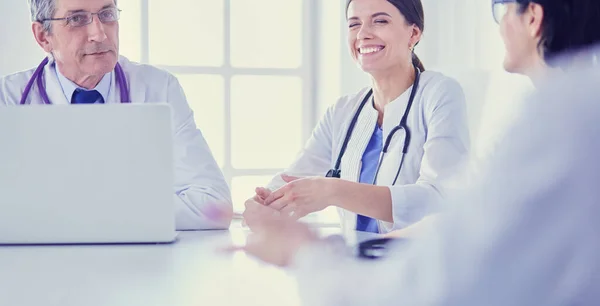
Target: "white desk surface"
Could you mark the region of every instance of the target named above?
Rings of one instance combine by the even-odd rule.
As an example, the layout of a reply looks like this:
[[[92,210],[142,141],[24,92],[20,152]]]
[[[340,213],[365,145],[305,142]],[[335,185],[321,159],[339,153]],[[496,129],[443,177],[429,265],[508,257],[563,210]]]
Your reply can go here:
[[[301,305],[294,279],[286,270],[261,263],[241,252],[230,254],[219,253],[217,248],[245,242],[248,230],[233,225],[228,231],[181,232],[176,243],[168,245],[101,245],[67,246],[0,246],[0,306],[28,306],[32,305],[57,306],[168,306],[201,306],[236,305],[285,306]],[[321,229],[322,234],[336,234],[340,229]]]

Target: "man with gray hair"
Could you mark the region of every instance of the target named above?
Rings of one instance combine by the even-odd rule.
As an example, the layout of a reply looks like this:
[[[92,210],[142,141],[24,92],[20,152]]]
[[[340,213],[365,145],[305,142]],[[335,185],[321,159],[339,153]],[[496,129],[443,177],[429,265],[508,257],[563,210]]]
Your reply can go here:
[[[0,78],[0,107],[5,106],[31,104],[101,104],[166,102],[171,105],[173,119],[175,184],[173,197],[176,207],[176,229],[223,229],[229,226],[232,214],[232,206],[229,188],[201,132],[196,126],[193,115],[181,86],[173,75],[151,66],[132,62],[119,54],[119,11],[116,0],[28,0],[31,11],[33,33],[38,45],[49,55],[37,68]]]

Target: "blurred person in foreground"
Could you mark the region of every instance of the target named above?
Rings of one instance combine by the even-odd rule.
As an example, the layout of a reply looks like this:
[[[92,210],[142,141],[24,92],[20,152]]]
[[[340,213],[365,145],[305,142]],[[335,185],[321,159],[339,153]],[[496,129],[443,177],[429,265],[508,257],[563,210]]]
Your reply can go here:
[[[526,76],[536,87],[546,79],[554,77],[575,64],[581,57],[574,56],[568,60],[564,59],[560,60],[560,55],[566,52],[576,52],[580,48],[600,43],[600,1],[596,0],[492,0],[491,4],[493,20],[499,25],[499,30],[505,49],[505,55],[503,63],[504,70],[510,73]],[[389,237],[416,237],[426,227],[435,222],[438,214],[427,216],[424,220],[411,226],[389,233]],[[497,149],[497,137],[484,140],[485,146],[473,152],[474,157],[485,158],[487,154]],[[491,122],[490,130],[494,130],[494,136],[501,136],[497,124]],[[524,103],[518,103],[512,113],[519,114]],[[461,180],[455,180],[456,184],[461,185]],[[528,119],[535,120],[535,116]]]

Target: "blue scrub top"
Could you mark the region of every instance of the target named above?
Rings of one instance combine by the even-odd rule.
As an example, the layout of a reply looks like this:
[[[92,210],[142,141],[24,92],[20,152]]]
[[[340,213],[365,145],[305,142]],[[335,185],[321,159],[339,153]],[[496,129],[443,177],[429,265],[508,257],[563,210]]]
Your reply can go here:
[[[373,134],[362,157],[362,166],[359,181],[360,183],[373,184],[375,177],[383,144],[382,129],[376,124]],[[377,233],[379,232],[377,222],[375,219],[361,215],[357,215],[357,223],[356,230]]]

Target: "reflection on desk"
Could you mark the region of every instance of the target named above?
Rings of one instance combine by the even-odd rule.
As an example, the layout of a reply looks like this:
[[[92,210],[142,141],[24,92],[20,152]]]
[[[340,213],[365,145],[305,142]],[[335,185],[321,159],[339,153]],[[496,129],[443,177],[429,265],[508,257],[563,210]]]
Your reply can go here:
[[[249,231],[233,224],[231,230],[224,231],[180,232],[177,243],[164,245],[105,245],[65,246],[26,246],[0,247],[0,305],[95,306],[126,306],[180,305],[184,306],[215,305],[301,305],[293,277],[285,270],[262,263],[241,252],[231,254],[218,252],[218,248],[244,243]],[[339,228],[321,228],[319,233],[326,235],[339,233]],[[351,243],[358,237],[350,237]]]

